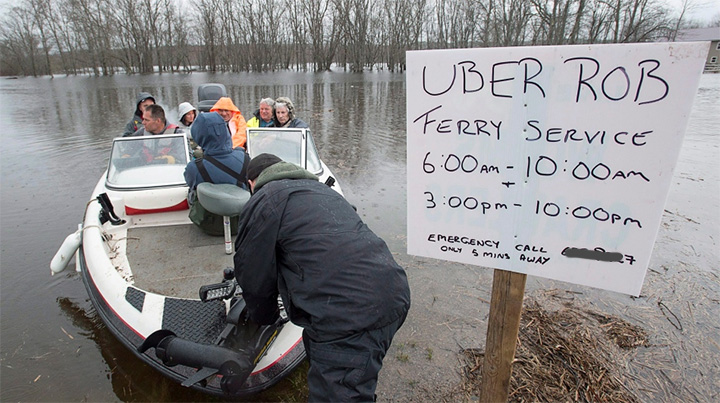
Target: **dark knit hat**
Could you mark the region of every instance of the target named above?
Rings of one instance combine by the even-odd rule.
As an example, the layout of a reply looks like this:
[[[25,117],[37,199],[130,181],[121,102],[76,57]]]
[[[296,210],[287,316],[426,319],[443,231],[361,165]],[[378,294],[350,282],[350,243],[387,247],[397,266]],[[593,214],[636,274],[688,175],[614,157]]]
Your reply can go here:
[[[250,161],[247,172],[249,180],[256,180],[259,175],[267,168],[277,163],[282,161],[280,158],[272,154],[264,153],[257,156]]]

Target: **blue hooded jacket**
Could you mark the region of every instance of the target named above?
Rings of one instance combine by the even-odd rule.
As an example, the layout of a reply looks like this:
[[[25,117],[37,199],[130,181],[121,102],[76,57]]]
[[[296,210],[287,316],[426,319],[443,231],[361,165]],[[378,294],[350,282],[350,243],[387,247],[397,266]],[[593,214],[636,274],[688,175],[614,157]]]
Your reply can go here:
[[[246,151],[240,147],[233,149],[231,137],[227,125],[221,116],[216,112],[200,113],[191,127],[192,137],[203,150],[204,156],[212,157],[238,174],[242,174]],[[189,188],[188,201],[192,203],[194,194],[199,183],[205,182],[197,167],[197,160],[189,163],[185,168],[184,176]],[[226,183],[235,185],[238,181],[233,176],[223,171],[208,160],[204,160],[203,165],[206,169],[212,182],[219,184]],[[247,190],[247,175],[242,180],[242,187]]]

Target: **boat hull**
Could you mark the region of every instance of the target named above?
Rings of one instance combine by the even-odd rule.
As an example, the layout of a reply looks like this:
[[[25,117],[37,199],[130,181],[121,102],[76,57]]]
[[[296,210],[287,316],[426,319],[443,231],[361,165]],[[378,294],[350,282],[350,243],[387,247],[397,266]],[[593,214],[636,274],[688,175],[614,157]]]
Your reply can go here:
[[[202,286],[220,283],[224,279],[223,271],[234,266],[233,258],[226,253],[224,238],[207,236],[188,217],[188,189],[184,175],[190,156],[187,138],[183,134],[114,138],[108,169],[98,182],[88,203],[80,232],[81,244],[77,254],[79,267],[90,298],[100,317],[117,339],[143,361],[174,381],[205,393],[228,397],[251,395],[273,386],[304,360],[305,354],[302,338],[303,330],[288,320],[281,308],[281,319],[273,325],[259,326],[245,320],[241,295],[230,295],[230,299],[201,301],[199,293]],[[283,153],[292,162],[317,174],[320,180],[342,195],[342,190],[327,166],[320,160],[309,131],[302,129],[256,129],[257,133],[248,131],[248,151],[252,156],[260,152]],[[68,243],[52,272],[62,269]],[[224,289],[228,282],[213,291]]]
[[[177,195],[188,192],[186,188],[153,189],[156,206],[146,205],[147,214],[128,214],[125,203],[144,198],[142,194],[136,192],[125,198],[127,192],[118,192],[107,189],[102,178],[94,191],[94,199],[101,193],[107,193],[115,206],[115,213],[124,222],[116,225],[100,221],[101,205],[94,201],[88,204],[83,229],[83,241],[78,253],[78,263],[83,281],[92,302],[100,317],[114,336],[139,358],[175,382],[183,383],[194,375],[198,369],[182,365],[167,366],[157,357],[153,348],[141,353],[138,349],[149,335],[158,330],[169,330],[184,340],[206,345],[214,345],[226,325],[228,302],[221,300],[202,302],[197,296],[197,276],[207,283],[216,283],[222,279],[222,270],[231,258],[224,254],[222,237],[206,237],[187,219],[187,210],[162,209],[163,204],[173,206],[177,204]],[[284,326],[242,386],[232,392],[234,397],[254,394],[273,386],[302,362],[306,355],[302,341],[302,329],[289,322]],[[220,377],[212,375],[206,381],[194,383],[191,388],[217,396],[228,396],[222,390]],[[185,257],[175,262],[172,256],[204,254],[212,261],[209,268],[198,267],[198,263],[184,263]],[[193,249],[187,245],[198,240],[210,244],[200,249]],[[169,233],[167,241],[157,238],[157,233]],[[157,247],[141,254],[142,247]],[[151,264],[147,261],[154,256],[158,261]],[[157,278],[147,278],[148,273],[155,273]],[[167,254],[162,256],[162,249],[168,249]],[[188,290],[180,290],[184,285]]]

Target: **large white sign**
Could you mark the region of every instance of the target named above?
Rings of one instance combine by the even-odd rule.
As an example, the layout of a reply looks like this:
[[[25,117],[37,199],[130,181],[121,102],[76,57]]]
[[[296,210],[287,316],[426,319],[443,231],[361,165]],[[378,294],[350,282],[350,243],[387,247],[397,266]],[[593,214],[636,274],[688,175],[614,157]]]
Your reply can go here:
[[[412,51],[407,53],[407,156],[408,254],[497,268],[631,294],[639,295],[654,244],[675,165],[707,52],[709,43],[664,43],[656,44],[598,45]]]

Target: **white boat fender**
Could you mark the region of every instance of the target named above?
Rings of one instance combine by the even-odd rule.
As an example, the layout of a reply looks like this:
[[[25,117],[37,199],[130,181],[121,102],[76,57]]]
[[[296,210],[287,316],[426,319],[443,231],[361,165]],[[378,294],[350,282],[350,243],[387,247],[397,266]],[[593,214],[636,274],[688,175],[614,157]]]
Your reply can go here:
[[[74,255],[75,257],[76,268],[76,272],[79,273],[81,272],[81,266],[78,264],[79,260],[79,254],[80,248],[78,248],[75,253]],[[83,224],[84,223],[79,223],[78,226],[78,231],[80,231],[82,236]],[[82,245],[82,240],[81,243]]]
[[[53,258],[50,263],[51,275],[61,272],[66,268],[70,260],[80,246],[82,239],[82,230],[78,229],[77,231],[67,236]]]

